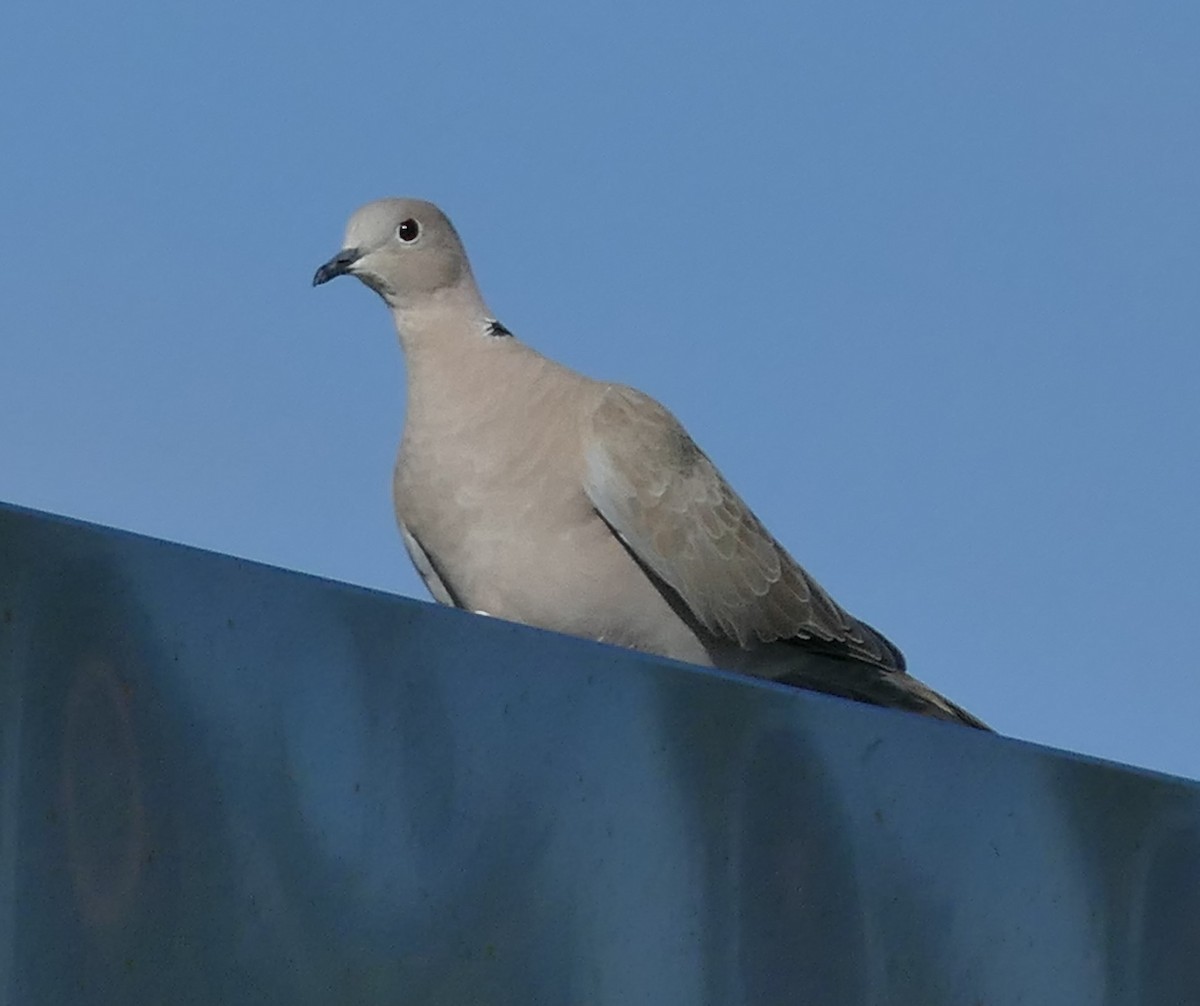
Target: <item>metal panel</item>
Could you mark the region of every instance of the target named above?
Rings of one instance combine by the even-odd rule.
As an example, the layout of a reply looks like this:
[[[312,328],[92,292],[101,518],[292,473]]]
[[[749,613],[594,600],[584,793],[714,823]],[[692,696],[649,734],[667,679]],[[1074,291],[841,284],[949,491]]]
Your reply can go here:
[[[13,1004],[736,1004],[1171,1004],[1200,1002],[1200,786],[940,724],[762,684],[24,510],[0,507],[0,995]]]

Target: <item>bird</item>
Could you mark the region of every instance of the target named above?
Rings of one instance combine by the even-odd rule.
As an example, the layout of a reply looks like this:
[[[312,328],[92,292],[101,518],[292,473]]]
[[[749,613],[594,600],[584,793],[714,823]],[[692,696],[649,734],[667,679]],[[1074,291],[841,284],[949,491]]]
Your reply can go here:
[[[518,339],[487,307],[462,242],[450,219],[433,203],[408,197],[371,201],[352,213],[339,251],[315,271],[314,287],[348,274],[381,296],[392,317],[406,363],[407,390],[403,431],[393,475],[393,498],[399,531],[412,562],[436,602],[532,626],[986,730],[987,725],[908,673],[902,652],[881,633],[841,608],[765,527],[671,413],[655,399],[629,386],[590,378],[553,360]]]

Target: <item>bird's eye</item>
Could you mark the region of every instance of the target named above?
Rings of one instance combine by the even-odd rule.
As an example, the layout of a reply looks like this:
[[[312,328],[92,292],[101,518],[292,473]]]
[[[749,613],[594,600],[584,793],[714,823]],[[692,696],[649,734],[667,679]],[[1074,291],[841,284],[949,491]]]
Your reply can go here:
[[[415,219],[410,218],[401,222],[396,229],[396,235],[399,240],[406,243],[410,243],[416,240],[420,231],[419,225]]]

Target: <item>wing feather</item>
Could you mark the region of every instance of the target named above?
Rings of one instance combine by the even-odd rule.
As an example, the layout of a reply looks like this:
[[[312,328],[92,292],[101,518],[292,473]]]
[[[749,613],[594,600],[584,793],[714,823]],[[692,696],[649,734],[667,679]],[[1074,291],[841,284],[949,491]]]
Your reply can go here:
[[[782,640],[817,642],[823,651],[864,660],[890,670],[903,671],[903,659],[898,650],[873,629],[844,612],[770,534],[666,408],[632,388],[611,385],[593,413],[587,448],[586,492],[594,508],[644,565],[677,594],[707,631],[745,646]]]

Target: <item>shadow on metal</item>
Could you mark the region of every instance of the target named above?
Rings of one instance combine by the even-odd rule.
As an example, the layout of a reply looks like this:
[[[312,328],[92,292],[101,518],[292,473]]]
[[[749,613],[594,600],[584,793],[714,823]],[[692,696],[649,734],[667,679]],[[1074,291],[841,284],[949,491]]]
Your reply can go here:
[[[0,998],[11,1004],[763,1004],[936,1006],[1200,1003],[1200,786],[889,712],[751,682],[302,575],[10,507],[0,507]]]

